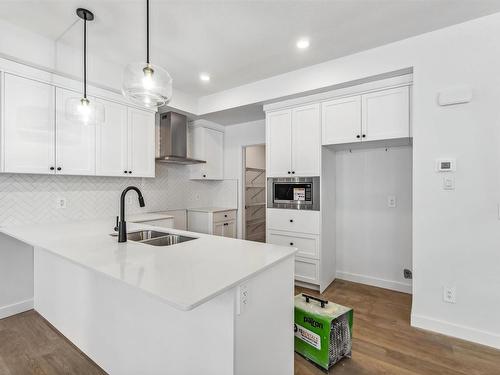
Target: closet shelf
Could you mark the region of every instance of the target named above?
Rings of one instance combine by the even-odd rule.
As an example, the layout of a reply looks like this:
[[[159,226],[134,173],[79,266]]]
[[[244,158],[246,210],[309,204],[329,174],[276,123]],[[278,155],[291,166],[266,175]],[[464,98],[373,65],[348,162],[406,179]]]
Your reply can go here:
[[[246,207],[252,207],[263,206],[267,203],[264,202],[260,202],[262,203],[250,203],[246,204]]]
[[[259,172],[265,172],[265,169],[259,168],[246,167],[246,171]]]

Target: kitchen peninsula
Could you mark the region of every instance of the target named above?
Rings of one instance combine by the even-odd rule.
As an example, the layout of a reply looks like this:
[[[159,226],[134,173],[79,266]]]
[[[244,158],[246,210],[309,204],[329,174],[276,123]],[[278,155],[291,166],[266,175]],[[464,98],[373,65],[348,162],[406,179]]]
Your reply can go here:
[[[131,223],[127,227],[129,233],[140,230],[154,230],[194,238],[171,246],[156,246],[135,241],[120,243],[112,235],[112,220],[65,223],[57,225],[28,225],[0,228],[0,232],[32,246],[34,250],[34,309],[102,368],[110,374],[288,374],[293,373],[293,281],[295,249],[291,248]]]

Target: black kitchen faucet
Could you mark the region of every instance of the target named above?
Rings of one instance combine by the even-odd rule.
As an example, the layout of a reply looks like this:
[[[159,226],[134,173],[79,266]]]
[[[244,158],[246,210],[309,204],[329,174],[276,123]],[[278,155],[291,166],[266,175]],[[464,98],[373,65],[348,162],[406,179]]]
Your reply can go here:
[[[117,223],[114,231],[118,231],[118,242],[127,242],[127,233],[125,217],[125,198],[128,191],[133,190],[137,192],[140,207],[145,207],[144,199],[141,192],[137,187],[133,186],[129,186],[123,190],[120,200],[120,217],[117,216]]]

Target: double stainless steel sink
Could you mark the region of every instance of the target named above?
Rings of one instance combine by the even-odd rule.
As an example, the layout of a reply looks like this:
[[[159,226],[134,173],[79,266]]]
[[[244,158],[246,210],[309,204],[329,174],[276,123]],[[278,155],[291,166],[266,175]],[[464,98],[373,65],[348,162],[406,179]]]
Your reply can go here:
[[[127,240],[146,244],[154,246],[167,246],[176,244],[196,239],[196,238],[163,232],[151,230],[141,230],[127,233]],[[117,234],[112,234],[112,236],[117,236]]]

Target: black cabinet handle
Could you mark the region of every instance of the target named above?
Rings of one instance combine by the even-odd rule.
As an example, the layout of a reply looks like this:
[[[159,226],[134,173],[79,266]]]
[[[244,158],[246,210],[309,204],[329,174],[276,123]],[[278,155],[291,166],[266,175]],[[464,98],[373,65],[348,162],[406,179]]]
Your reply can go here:
[[[295,174],[295,171],[292,171],[292,174]]]
[[[290,246],[293,246],[295,244],[292,242],[290,242]]]
[[[290,219],[290,223],[293,223],[293,219]]]
[[[230,225],[227,223],[222,224],[225,226],[226,226]]]
[[[57,170],[60,171],[63,169],[61,167],[57,167]]]
[[[128,171],[129,174],[132,174],[132,171]]]
[[[366,136],[366,134],[364,134],[363,133],[362,138],[365,138]]]
[[[290,170],[289,172],[288,170],[288,174],[291,174]]]
[[[203,178],[206,178],[206,174],[203,174]]]
[[[228,217],[226,213],[225,215],[223,216],[227,218]]]
[[[359,134],[355,136],[357,137],[355,138],[358,138],[359,140],[360,136]]]
[[[52,171],[56,169],[54,167],[50,167],[51,172]]]
[[[129,172],[125,170],[124,173],[127,174]]]

